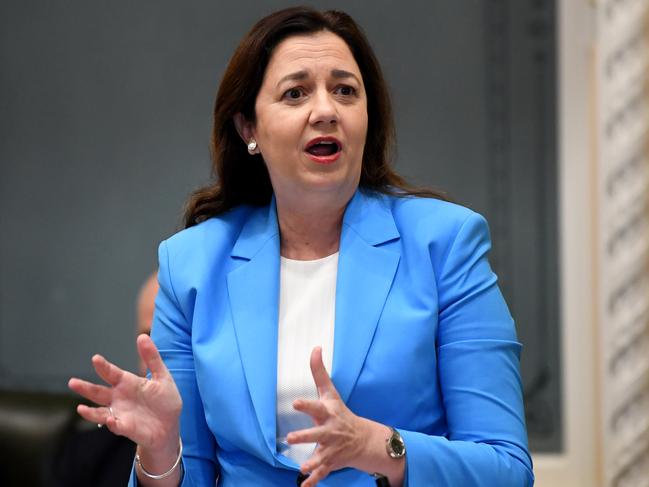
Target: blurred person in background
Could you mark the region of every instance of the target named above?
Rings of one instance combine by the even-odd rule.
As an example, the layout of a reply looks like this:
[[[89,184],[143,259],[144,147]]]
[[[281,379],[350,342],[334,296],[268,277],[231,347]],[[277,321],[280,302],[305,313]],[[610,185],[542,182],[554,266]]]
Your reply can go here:
[[[142,286],[138,294],[136,308],[137,330],[137,335],[143,334],[150,335],[155,309],[155,299],[159,288],[157,278],[157,271],[149,276]],[[146,365],[140,356],[139,361],[139,370],[142,377],[146,376],[147,370]]]

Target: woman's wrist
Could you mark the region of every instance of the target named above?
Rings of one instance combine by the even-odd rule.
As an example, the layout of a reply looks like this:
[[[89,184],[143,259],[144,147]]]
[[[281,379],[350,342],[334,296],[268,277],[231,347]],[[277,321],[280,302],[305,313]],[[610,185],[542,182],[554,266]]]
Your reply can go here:
[[[158,447],[154,447],[138,445],[136,450],[138,467],[136,471],[143,485],[154,485],[158,486],[169,485],[177,485],[180,475],[179,461],[178,461],[181,450],[181,443],[179,432],[176,431]],[[152,476],[162,475],[171,472],[164,480],[151,480]]]
[[[171,467],[167,470],[163,472],[159,473],[153,473],[147,470],[143,464],[140,457],[139,453],[136,453],[135,458],[135,462],[137,466],[143,475],[148,478],[154,480],[160,480],[165,479],[174,475],[177,469],[181,467],[181,463],[183,448],[182,441],[179,437],[179,447],[176,459]]]
[[[387,453],[386,444],[392,434],[392,429],[388,426],[382,424],[368,419],[359,417],[359,424],[363,443],[358,456],[351,467],[367,472],[368,474],[379,473],[388,477],[392,487],[397,487],[402,485],[405,471],[405,457],[397,458],[393,458]]]
[[[164,455],[177,454],[180,436],[179,428],[179,424],[176,422],[169,431],[159,437],[146,442],[138,442],[137,447],[139,453],[141,451],[147,454],[160,455]]]

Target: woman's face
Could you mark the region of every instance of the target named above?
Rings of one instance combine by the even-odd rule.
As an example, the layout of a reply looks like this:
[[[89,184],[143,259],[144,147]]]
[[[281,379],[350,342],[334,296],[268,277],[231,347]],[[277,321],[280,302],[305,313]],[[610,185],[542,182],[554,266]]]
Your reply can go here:
[[[368,122],[366,94],[360,70],[347,44],[339,36],[327,31],[316,34],[293,36],[278,44],[271,57],[255,104],[256,122],[249,128],[267,165],[272,185],[278,200],[300,202],[309,197],[332,196],[344,205],[351,197],[359,183]]]

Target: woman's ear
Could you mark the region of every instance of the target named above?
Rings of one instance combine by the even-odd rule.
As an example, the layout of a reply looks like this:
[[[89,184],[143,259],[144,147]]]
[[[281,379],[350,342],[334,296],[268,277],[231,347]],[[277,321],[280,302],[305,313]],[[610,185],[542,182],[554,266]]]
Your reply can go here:
[[[253,127],[252,123],[246,120],[246,119],[241,112],[234,114],[234,123],[237,131],[239,135],[242,139],[245,144],[249,144],[251,140],[254,140]]]

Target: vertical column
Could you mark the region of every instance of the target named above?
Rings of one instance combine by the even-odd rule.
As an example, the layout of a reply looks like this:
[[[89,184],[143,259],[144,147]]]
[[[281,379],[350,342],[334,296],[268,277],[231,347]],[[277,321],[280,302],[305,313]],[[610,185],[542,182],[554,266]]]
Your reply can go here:
[[[597,3],[597,38],[596,77],[598,85],[596,102],[598,111],[597,127],[598,217],[599,344],[602,441],[602,467],[606,487],[649,486],[649,36],[649,0],[603,0]]]

